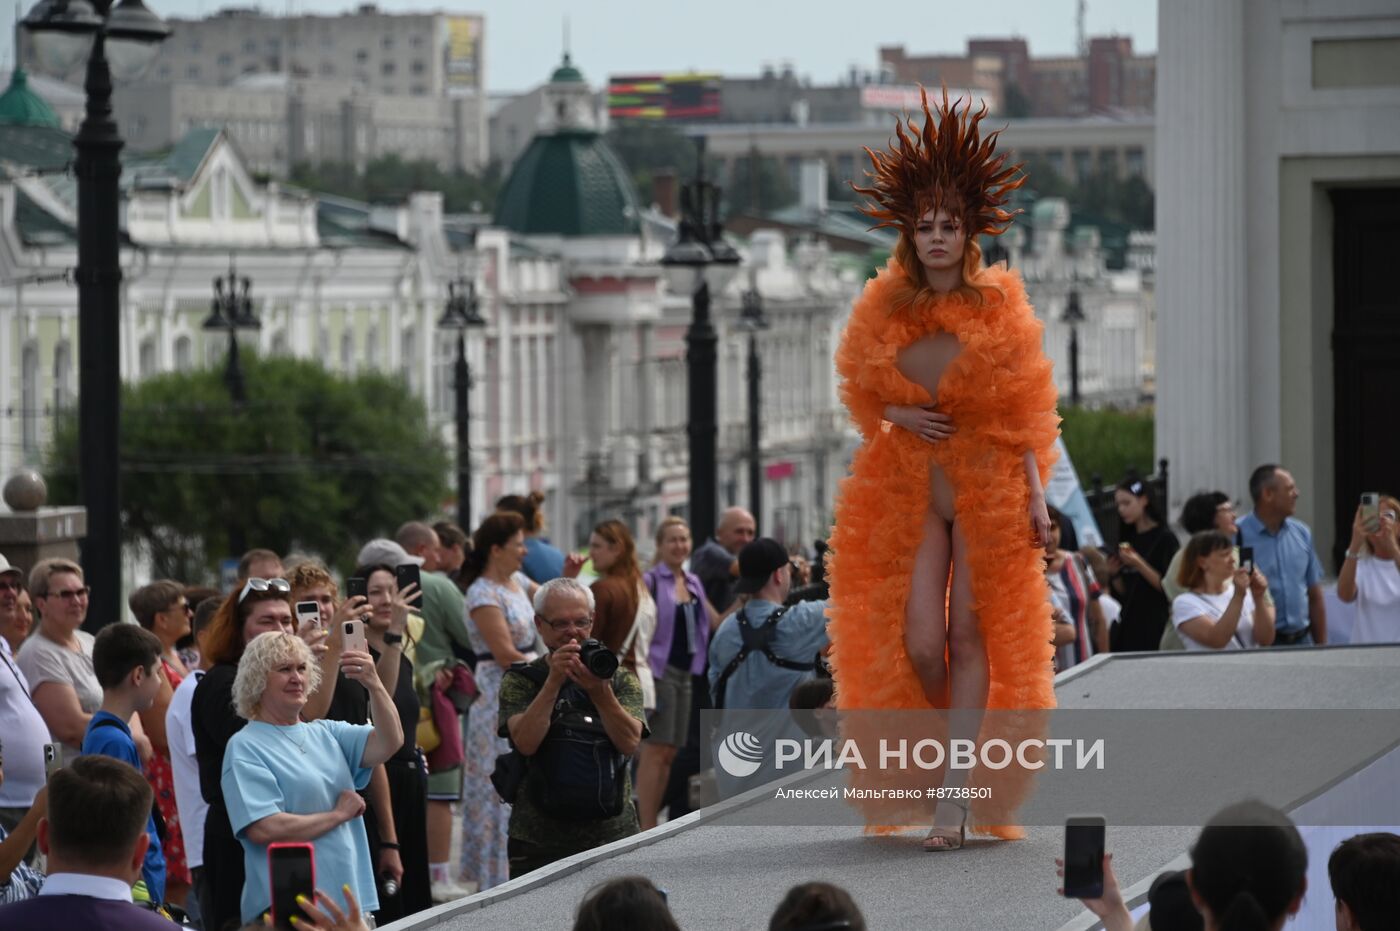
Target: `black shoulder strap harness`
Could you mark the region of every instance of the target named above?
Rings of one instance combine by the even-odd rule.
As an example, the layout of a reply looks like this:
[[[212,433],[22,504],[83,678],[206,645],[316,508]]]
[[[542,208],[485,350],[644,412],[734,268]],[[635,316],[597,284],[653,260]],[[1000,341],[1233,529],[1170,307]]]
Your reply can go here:
[[[722,671],[715,685],[715,706],[716,710],[724,708],[728,680],[752,653],[759,652],[771,663],[781,668],[797,671],[810,671],[816,668],[816,663],[803,663],[779,657],[773,652],[772,641],[777,631],[778,622],[788,610],[788,606],[782,606],[761,625],[756,627],[747,620],[746,608],[740,610],[736,618],[742,640],[741,648]]]

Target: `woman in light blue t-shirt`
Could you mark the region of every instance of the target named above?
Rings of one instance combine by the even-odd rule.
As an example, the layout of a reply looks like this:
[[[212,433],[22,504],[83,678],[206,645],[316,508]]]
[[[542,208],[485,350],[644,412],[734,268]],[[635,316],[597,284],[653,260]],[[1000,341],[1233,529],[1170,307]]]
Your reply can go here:
[[[371,769],[402,747],[404,736],[399,717],[367,651],[342,650],[341,671],[368,690],[373,726],[323,720],[306,723],[299,717],[308,697],[319,684],[320,670],[306,644],[295,635],[280,633],[264,633],[249,643],[241,659],[233,688],[236,711],[250,723],[229,740],[224,757],[221,782],[231,826],[243,846],[246,877],[241,904],[242,921],[255,922],[270,905],[267,845],[278,842],[308,842],[314,845],[317,888],[336,891],[348,884],[366,913],[378,909],[376,883],[361,814],[366,806],[356,791],[367,786]]]

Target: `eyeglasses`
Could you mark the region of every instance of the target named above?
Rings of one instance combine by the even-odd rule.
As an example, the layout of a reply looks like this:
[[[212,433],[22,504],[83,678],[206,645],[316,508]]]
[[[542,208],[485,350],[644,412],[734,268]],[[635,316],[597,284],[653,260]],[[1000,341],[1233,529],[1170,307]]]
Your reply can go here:
[[[290,584],[284,579],[279,578],[269,579],[251,577],[248,578],[237,599],[237,604],[241,604],[245,599],[250,591],[265,592],[269,590],[285,594],[289,594],[291,590]]]
[[[5,580],[0,580],[0,591],[13,591],[17,593],[23,591],[23,586],[19,581]]]
[[[84,586],[76,589],[68,589],[50,592],[47,597],[56,598],[74,602],[88,598],[91,592],[91,586]]]
[[[572,620],[568,619],[557,621],[551,621],[543,618],[539,618],[540,622],[556,632],[560,632],[571,628],[585,631],[591,628],[593,622],[593,618],[585,618],[581,620]]]

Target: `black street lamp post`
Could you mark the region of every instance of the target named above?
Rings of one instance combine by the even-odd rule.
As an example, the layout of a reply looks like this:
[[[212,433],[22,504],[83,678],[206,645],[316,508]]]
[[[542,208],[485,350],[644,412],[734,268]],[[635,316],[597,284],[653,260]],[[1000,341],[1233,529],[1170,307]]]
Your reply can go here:
[[[86,626],[94,630],[122,618],[119,474],[120,362],[119,152],[124,144],[111,112],[112,80],[134,78],[148,65],[171,30],[139,0],[71,0],[40,0],[22,23],[33,39],[35,54],[50,72],[66,74],[86,61],[86,114],[73,143],[76,153],[78,251],[75,277],[78,289],[80,494],[87,513],[87,534],[81,548],[85,579],[93,591]]]
[[[1081,402],[1080,371],[1080,347],[1078,335],[1078,326],[1085,322],[1086,318],[1082,310],[1078,291],[1073,287],[1069,293],[1066,308],[1061,320],[1070,325],[1069,350],[1071,401],[1072,406],[1078,407]]]
[[[750,510],[757,522],[763,523],[761,441],[761,359],[758,351],[757,336],[759,331],[768,328],[769,323],[764,314],[762,298],[755,286],[742,296],[741,326],[748,331],[748,360],[747,371]]]
[[[711,293],[721,291],[737,271],[740,255],[724,240],[719,216],[720,187],[704,178],[704,139],[698,139],[697,178],[682,186],[678,237],[660,261],[667,271],[669,287],[677,293],[691,293],[692,321],[686,336],[687,349],[689,436],[689,512],[692,534],[698,545],[713,536],[717,511],[717,334],[710,315]]]
[[[444,312],[438,323],[439,329],[457,332],[457,356],[454,368],[454,381],[457,451],[458,524],[469,535],[473,529],[471,511],[470,418],[469,399],[472,382],[466,351],[466,333],[468,329],[484,327],[487,323],[480,313],[474,283],[461,277],[448,284],[448,298]]]
[[[228,275],[213,278],[214,296],[211,302],[211,313],[201,326],[207,333],[227,329],[229,345],[225,381],[232,399],[239,406],[246,401],[245,382],[240,360],[237,331],[245,329],[255,331],[261,328],[261,322],[254,313],[251,295],[251,279],[246,276],[239,278],[231,260]]]

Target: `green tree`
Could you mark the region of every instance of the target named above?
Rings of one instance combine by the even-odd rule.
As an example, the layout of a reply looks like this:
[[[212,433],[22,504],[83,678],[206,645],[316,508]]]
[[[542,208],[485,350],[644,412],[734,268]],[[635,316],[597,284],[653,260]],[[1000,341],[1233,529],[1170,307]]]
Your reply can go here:
[[[725,213],[730,216],[741,213],[766,213],[791,205],[799,199],[781,163],[775,158],[751,154],[736,160],[733,178],[724,191],[726,206]],[[758,169],[755,178],[755,163]]]
[[[1030,99],[1023,89],[1016,83],[1008,83],[1005,87],[1005,99],[1002,115],[1008,118],[1025,118],[1032,115],[1032,104]]]
[[[643,202],[650,203],[653,179],[658,171],[673,171],[679,181],[687,180],[694,175],[697,162],[697,147],[695,142],[667,122],[656,120],[626,120],[614,123],[605,136],[606,141],[627,168]]]
[[[1150,407],[1130,410],[1102,409],[1096,410],[1066,406],[1061,409],[1063,439],[1081,481],[1086,487],[1094,474],[1110,483],[1118,481],[1131,469],[1145,476],[1156,472],[1154,449],[1154,410]]]
[[[152,557],[154,574],[192,582],[208,580],[217,561],[254,545],[317,554],[343,569],[349,569],[361,542],[393,530],[403,520],[435,513],[447,496],[448,454],[429,424],[423,405],[399,380],[375,373],[342,378],[307,360],[243,355],[247,402],[235,406],[222,380],[223,366],[187,373],[168,373],[122,387],[121,486],[124,543],[142,547]],[[67,411],[58,420],[46,470],[56,503],[76,502],[79,449],[75,412]]]

